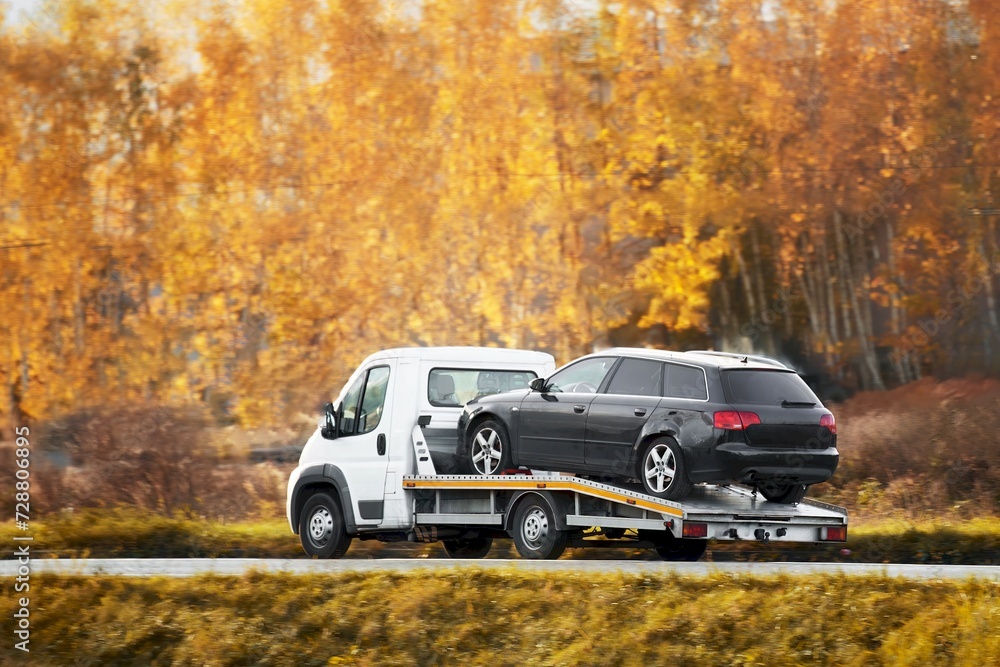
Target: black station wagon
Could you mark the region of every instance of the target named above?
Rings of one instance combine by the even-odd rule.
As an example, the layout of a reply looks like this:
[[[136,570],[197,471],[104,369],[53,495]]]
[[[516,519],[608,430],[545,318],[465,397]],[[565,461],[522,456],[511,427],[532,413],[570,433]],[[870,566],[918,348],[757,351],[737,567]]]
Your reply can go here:
[[[803,499],[808,486],[831,478],[838,464],[835,419],[796,372],[767,357],[713,352],[672,352],[642,349],[617,348],[579,358],[556,371],[551,377],[532,380],[530,388],[477,398],[467,404],[459,424],[459,457],[469,472],[487,476],[520,467],[577,474],[597,479],[640,484],[648,494],[671,500],[684,499],[696,483],[753,485],[769,502],[794,503]]]

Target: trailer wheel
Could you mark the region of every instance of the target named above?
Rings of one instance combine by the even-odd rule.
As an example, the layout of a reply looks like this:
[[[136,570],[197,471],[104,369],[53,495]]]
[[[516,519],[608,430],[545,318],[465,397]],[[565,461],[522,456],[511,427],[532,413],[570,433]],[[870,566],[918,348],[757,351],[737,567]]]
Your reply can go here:
[[[708,540],[702,539],[694,539],[672,538],[653,548],[663,561],[679,562],[694,562],[699,560],[704,554],[707,548]]]
[[[806,494],[808,487],[802,484],[777,484],[765,482],[758,486],[758,489],[766,500],[777,503],[786,504],[793,504],[801,502]]]
[[[352,541],[352,537],[347,535],[343,513],[339,501],[326,493],[316,493],[307,500],[300,516],[299,531],[302,546],[308,555],[320,558],[341,558],[347,551]]]
[[[511,460],[509,439],[503,425],[494,420],[488,419],[478,424],[473,430],[470,438],[468,462],[473,473],[481,475],[489,475],[502,473],[505,469],[510,467]]]
[[[643,451],[640,468],[640,478],[647,494],[664,499],[676,501],[681,500],[689,495],[693,487],[687,476],[686,465],[680,446],[672,438],[664,437],[652,440]]]
[[[519,504],[515,513],[511,535],[518,553],[525,559],[558,559],[565,550],[568,538],[567,533],[556,528],[554,515],[547,502],[539,498],[527,498]]]
[[[485,557],[489,552],[492,546],[493,539],[489,536],[480,535],[472,538],[449,540],[443,540],[442,544],[446,553],[450,558],[459,559],[480,559]]]

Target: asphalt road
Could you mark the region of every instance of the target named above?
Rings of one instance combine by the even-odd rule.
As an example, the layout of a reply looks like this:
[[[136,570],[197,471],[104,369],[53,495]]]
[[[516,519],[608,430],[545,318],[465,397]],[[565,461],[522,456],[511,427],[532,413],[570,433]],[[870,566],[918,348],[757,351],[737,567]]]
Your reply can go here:
[[[240,575],[253,570],[302,574],[386,571],[425,573],[432,570],[443,571],[473,568],[490,570],[509,569],[524,572],[541,571],[658,574],[670,573],[697,577],[718,573],[738,575],[798,575],[821,574],[880,575],[921,580],[947,579],[956,580],[976,578],[1000,582],[1000,566],[884,564],[842,563],[785,563],[723,562],[671,563],[652,561],[584,560],[537,561],[513,559],[460,560],[415,558],[366,560],[358,559],[330,560],[286,559],[234,559],[37,559],[30,562],[31,574],[50,573],[75,575],[152,576],[188,577],[205,574]],[[18,561],[0,561],[0,577],[14,577],[18,572]]]

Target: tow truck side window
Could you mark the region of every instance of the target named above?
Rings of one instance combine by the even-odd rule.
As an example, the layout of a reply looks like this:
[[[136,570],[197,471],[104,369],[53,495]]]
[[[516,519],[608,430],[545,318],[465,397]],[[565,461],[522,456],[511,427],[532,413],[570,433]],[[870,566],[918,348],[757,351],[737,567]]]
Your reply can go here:
[[[360,414],[359,433],[368,433],[376,429],[380,422],[385,401],[389,375],[389,368],[384,366],[372,369],[369,373],[362,402],[362,409]]]
[[[339,421],[338,427],[340,436],[346,436],[353,435],[355,430],[356,420],[362,392],[365,384],[366,376],[362,375],[351,387],[343,399],[341,415]]]
[[[434,368],[429,372],[427,392],[428,402],[435,407],[461,407],[474,398],[519,389],[527,389],[529,381],[537,377],[533,371],[517,371],[486,369],[468,369]]]
[[[353,384],[343,399],[342,411],[338,428],[340,437],[368,433],[376,429],[380,422],[385,401],[389,375],[389,367],[381,366],[369,370]]]

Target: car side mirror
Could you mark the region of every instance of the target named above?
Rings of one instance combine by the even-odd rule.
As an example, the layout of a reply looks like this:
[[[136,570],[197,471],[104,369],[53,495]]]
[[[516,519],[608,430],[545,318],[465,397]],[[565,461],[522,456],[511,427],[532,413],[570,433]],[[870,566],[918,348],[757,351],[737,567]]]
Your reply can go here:
[[[337,437],[336,422],[336,411],[332,403],[327,403],[324,407],[324,414],[320,421],[320,433],[323,438],[331,441]]]
[[[534,391],[544,392],[546,384],[546,379],[541,377],[533,378],[529,383],[529,387]]]

